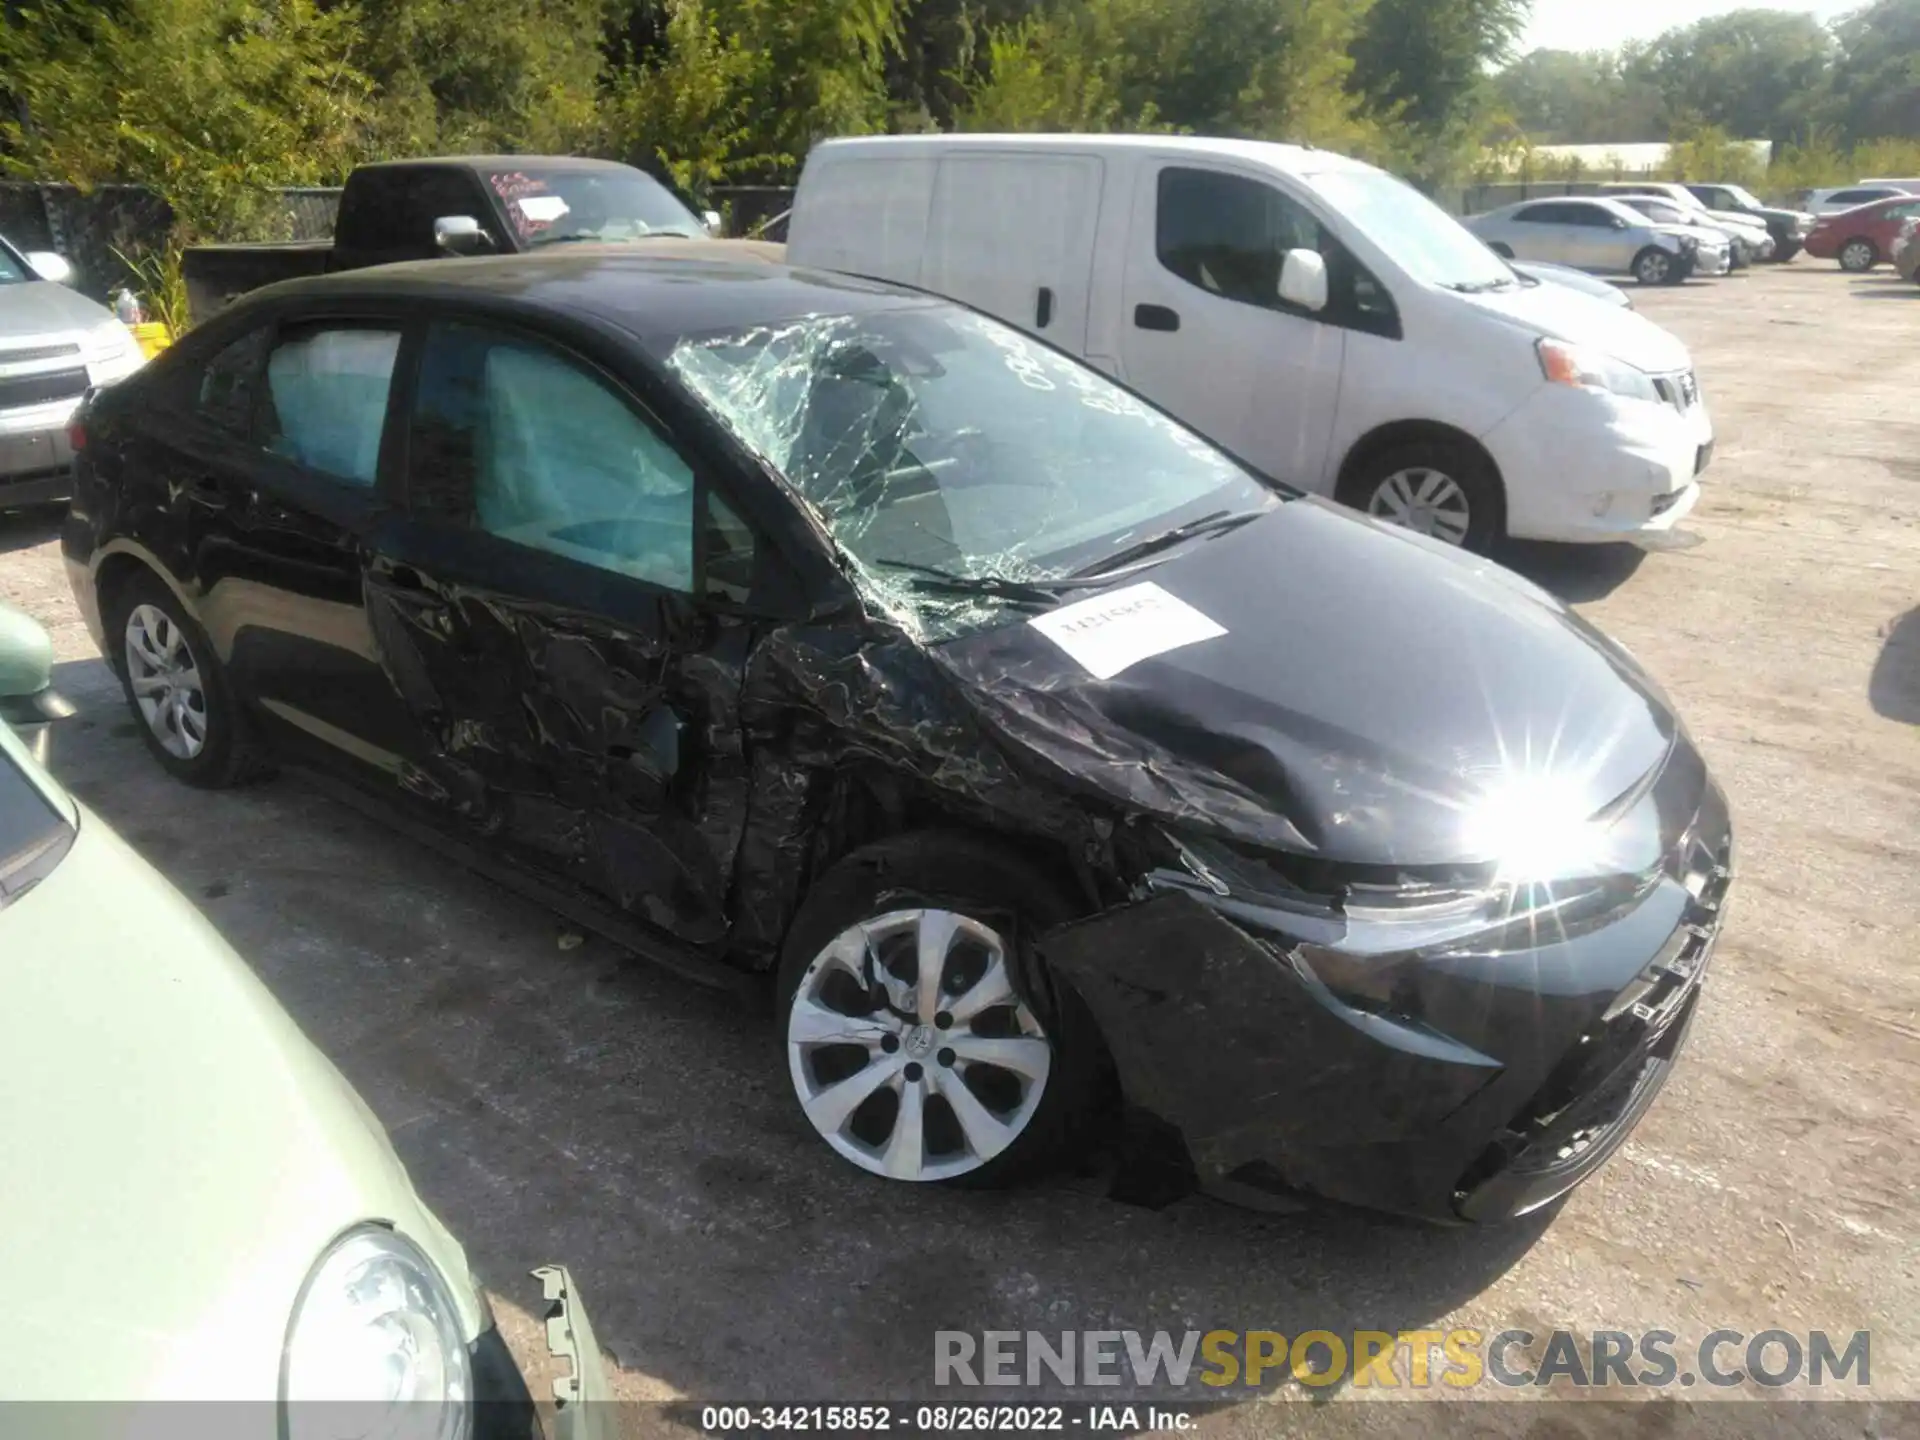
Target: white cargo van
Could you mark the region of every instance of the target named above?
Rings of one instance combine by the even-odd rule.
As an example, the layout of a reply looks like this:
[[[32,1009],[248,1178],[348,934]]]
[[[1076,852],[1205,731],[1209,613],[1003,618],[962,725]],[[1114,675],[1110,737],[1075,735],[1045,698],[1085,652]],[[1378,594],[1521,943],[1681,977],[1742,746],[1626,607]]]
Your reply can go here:
[[[1111,373],[1267,473],[1449,542],[1483,548],[1500,534],[1575,542],[1625,539],[1671,527],[1692,508],[1713,441],[1711,427],[1685,346],[1642,317],[1557,286],[1524,279],[1419,192],[1372,166],[1310,148],[1189,136],[952,136],[857,138],[823,143],[808,156],[789,226],[789,261],[921,286],[992,313]]]

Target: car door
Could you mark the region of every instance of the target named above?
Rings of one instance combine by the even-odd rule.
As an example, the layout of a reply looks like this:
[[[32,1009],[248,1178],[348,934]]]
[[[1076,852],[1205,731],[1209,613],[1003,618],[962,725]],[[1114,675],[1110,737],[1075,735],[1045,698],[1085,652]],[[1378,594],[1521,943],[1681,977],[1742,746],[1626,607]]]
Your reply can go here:
[[[753,533],[632,393],[592,362],[541,337],[489,324],[447,320],[427,326],[405,424],[405,508],[380,532],[367,582],[371,622],[393,685],[415,719],[422,761],[411,788],[448,820],[556,879],[676,937],[701,944],[724,935],[726,897],[749,794],[737,701],[753,629],[743,612],[759,547]]]
[[[1195,428],[1277,478],[1317,489],[1326,465],[1347,345],[1347,328],[1287,304],[1277,294],[1281,264],[1289,249],[1321,250],[1332,272],[1345,252],[1307,208],[1268,180],[1181,161],[1155,161],[1142,166],[1133,202],[1123,293],[1121,378]]]
[[[1517,258],[1576,266],[1582,265],[1576,257],[1579,236],[1567,217],[1567,206],[1561,202],[1539,202],[1519,209],[1511,216],[1511,244]]]
[[[1574,257],[1567,262],[1585,270],[1620,271],[1628,268],[1632,258],[1627,228],[1621,223],[1622,217],[1607,207],[1579,201],[1567,201],[1561,207],[1567,238],[1568,253]]]
[[[402,337],[398,323],[372,316],[335,317],[284,312],[248,327],[184,375],[163,426],[149,423],[134,437],[129,466],[166,487],[175,544],[200,620],[239,695],[279,737],[320,757],[395,771],[410,729],[375,656],[362,602],[361,577],[367,537],[386,503],[379,482],[391,380]]]
[[[935,293],[956,297],[1079,355],[1085,350],[1095,238],[1098,232],[1104,167],[1098,156],[1001,153],[943,155],[939,161],[928,228],[917,283]]]

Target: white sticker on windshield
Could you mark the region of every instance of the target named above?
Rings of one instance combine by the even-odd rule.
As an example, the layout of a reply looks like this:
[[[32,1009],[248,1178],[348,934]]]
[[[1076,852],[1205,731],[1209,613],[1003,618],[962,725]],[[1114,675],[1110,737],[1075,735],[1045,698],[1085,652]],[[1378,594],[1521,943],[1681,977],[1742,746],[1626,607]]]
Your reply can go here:
[[[1197,642],[1226,635],[1226,629],[1201,612],[1149,581],[1125,587],[1033,618],[1028,623],[1061,648],[1096,678],[1108,679],[1141,660]]]

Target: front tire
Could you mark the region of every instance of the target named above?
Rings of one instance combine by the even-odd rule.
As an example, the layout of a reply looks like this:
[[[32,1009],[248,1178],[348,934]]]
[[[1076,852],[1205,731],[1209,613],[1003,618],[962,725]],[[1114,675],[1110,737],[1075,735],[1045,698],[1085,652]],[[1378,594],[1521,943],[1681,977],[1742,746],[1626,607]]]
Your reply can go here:
[[[1864,238],[1856,238],[1845,243],[1840,250],[1838,259],[1841,270],[1851,273],[1867,273],[1878,263],[1877,249],[1872,242]]]
[[[1504,533],[1504,496],[1498,477],[1485,457],[1465,444],[1436,438],[1389,446],[1367,457],[1341,483],[1335,495],[1343,504],[1383,521],[1477,553],[1486,553]]]
[[[1641,251],[1632,262],[1631,272],[1639,284],[1648,286],[1674,284],[1680,272],[1679,259],[1660,247],[1650,245]]]
[[[109,641],[119,647],[114,659],[128,704],[150,753],[175,778],[200,788],[228,788],[259,777],[269,769],[208,637],[171,590],[151,573],[144,571],[117,587],[106,609],[105,624]]]
[[[962,836],[914,833],[870,845],[843,859],[813,887],[788,933],[776,985],[782,1057],[805,1123],[840,1157],[882,1178],[986,1188],[1017,1183],[1060,1161],[1079,1138],[1096,1089],[1100,1047],[1093,1020],[1075,993],[1053,981],[1033,948],[1034,937],[1076,913],[1062,893],[1013,852]]]

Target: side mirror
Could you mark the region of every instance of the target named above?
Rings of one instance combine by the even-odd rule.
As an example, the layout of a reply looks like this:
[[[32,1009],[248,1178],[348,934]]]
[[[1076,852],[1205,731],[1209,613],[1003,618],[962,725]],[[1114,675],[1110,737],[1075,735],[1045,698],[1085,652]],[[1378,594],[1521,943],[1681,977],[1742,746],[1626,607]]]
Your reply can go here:
[[[723,228],[723,220],[719,211],[709,209],[702,212],[702,218],[705,229],[710,236],[719,236]]]
[[[24,258],[28,265],[42,280],[59,284],[70,284],[74,278],[75,272],[69,261],[58,253],[47,251],[27,252]]]
[[[474,255],[493,248],[493,241],[477,220],[469,215],[439,217],[432,223],[435,247],[452,255]]]
[[[1611,221],[1612,227],[1618,230],[1624,230],[1630,228],[1630,222],[1622,216],[1614,216]]]
[[[1329,299],[1329,284],[1325,260],[1318,252],[1305,249],[1294,249],[1287,252],[1284,258],[1278,286],[1279,299],[1291,305],[1315,313],[1325,310]]]

